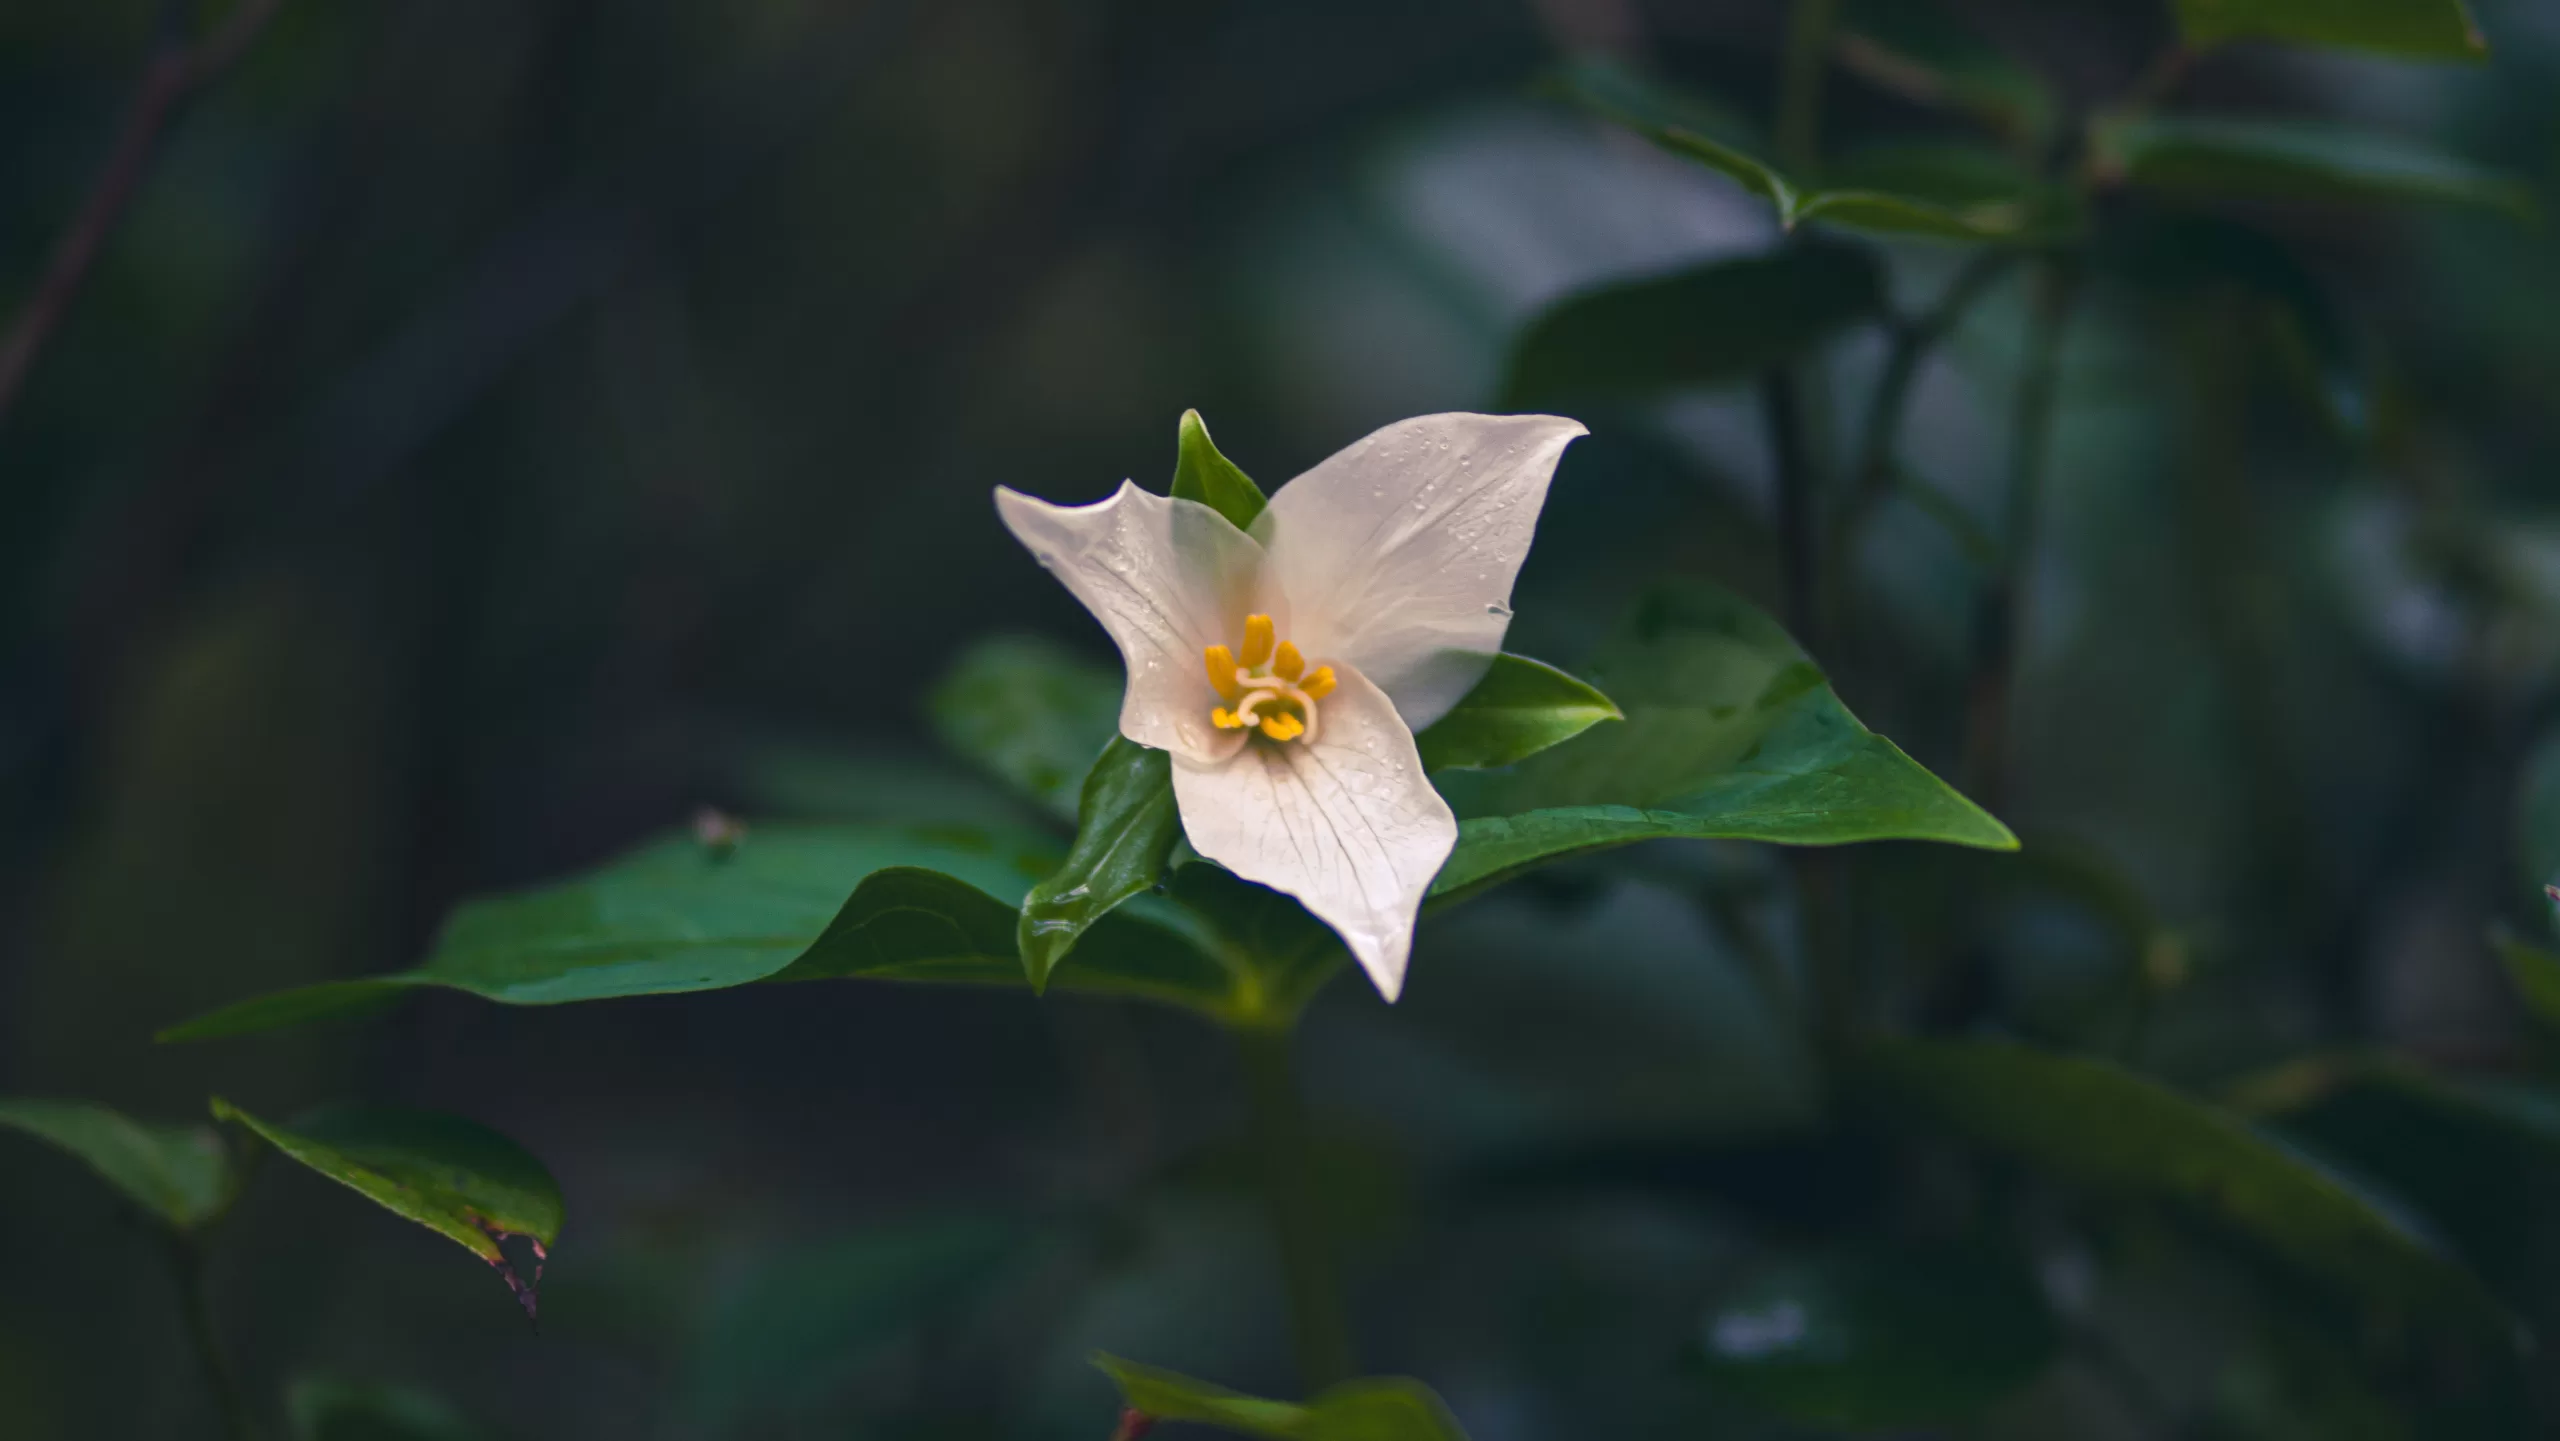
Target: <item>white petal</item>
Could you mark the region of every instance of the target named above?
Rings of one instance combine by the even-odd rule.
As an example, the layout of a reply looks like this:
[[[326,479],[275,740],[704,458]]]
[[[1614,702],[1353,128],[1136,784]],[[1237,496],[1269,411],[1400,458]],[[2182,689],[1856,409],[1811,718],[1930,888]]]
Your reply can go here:
[[[1357,671],[1337,667],[1338,688],[1322,702],[1314,742],[1254,743],[1222,765],[1177,759],[1173,769],[1174,792],[1186,833],[1196,850],[1241,876],[1291,895],[1337,932],[1389,1002],[1400,992],[1419,908],[1427,889],[1455,846],[1455,816],[1426,778],[1411,734],[1384,693]]]
[[[1512,585],[1530,544],[1552,474],[1565,446],[1586,429],[1569,418],[1451,413],[1414,418],[1378,430],[1279,489],[1252,530],[1268,552],[1270,573],[1293,607],[1291,637],[1310,660],[1358,667],[1390,697],[1408,725],[1418,731],[1447,712],[1481,677],[1508,629]]]
[[[1126,482],[1111,498],[1084,507],[1062,507],[1000,487],[996,492],[997,509],[1010,531],[1100,621],[1121,652],[1128,676],[1119,729],[1131,741],[1206,762],[1233,753],[1239,737],[1216,729],[1208,718],[1219,701],[1203,670],[1203,647],[1240,638],[1263,558],[1261,546],[1206,505],[1152,494]]]

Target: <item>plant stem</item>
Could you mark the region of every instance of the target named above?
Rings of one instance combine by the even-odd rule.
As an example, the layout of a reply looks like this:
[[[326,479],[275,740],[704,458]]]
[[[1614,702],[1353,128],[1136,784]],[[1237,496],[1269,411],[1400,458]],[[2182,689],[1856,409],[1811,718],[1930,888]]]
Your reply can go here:
[[[1838,0],[1792,0],[1788,37],[1783,63],[1775,139],[1777,155],[1783,165],[1800,173],[1813,165],[1818,154],[1822,88]]]
[[[1761,394],[1773,460],[1776,521],[1781,546],[1786,619],[1790,631],[1809,652],[1820,653],[1819,616],[1816,600],[1819,584],[1816,503],[1799,389],[1793,372],[1784,365],[1770,369],[1762,378]]]
[[[160,148],[170,124],[186,102],[235,63],[280,6],[281,0],[242,0],[219,30],[200,45],[188,44],[184,5],[172,5],[140,84],[128,103],[117,139],[81,207],[57,241],[42,278],[0,342],[0,421],[5,419],[37,357],[61,323]]]
[[[2076,285],[2076,273],[2067,257],[2047,257],[2036,271],[2027,339],[2013,412],[2007,486],[2000,537],[2002,569],[1983,595],[1975,616],[1977,661],[1971,696],[1966,774],[1976,800],[1996,812],[2005,801],[2009,774],[2009,721],[2016,666],[2026,623],[2025,590],[2040,509],[2058,389],[2060,355]]]
[[[259,1434],[221,1342],[210,1304],[206,1280],[207,1259],[199,1241],[191,1237],[171,1236],[169,1253],[188,1332],[206,1383],[223,1418],[225,1433],[233,1441],[255,1441]]]
[[[1244,1074],[1256,1145],[1264,1170],[1264,1187],[1278,1243],[1291,1310],[1293,1341],[1303,1384],[1309,1395],[1352,1377],[1353,1369],[1339,1269],[1324,1212],[1311,1131],[1297,1087],[1291,1061],[1292,1030],[1284,1026],[1243,1025],[1233,1029]]]

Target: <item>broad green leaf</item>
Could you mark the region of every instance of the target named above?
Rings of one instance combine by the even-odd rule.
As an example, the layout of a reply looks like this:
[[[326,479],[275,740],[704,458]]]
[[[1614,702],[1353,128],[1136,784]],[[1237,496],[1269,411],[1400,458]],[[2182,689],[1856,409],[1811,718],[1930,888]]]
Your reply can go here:
[[[1865,1057],[1860,1078],[1869,1101],[1882,1113],[1953,1134],[2055,1177],[2106,1195],[2160,1201],[2244,1237],[2274,1256],[2348,1294],[2416,1308],[2484,1335],[2503,1332],[2506,1316],[2475,1279],[2348,1183],[2225,1111],[2100,1059],[2050,1053],[1998,1041],[1898,1041],[1879,1044]]]
[[[237,1184],[219,1136],[208,1127],[149,1125],[96,1103],[0,1097],[0,1128],[14,1129],[39,1138],[80,1160],[118,1191],[176,1229],[186,1232],[217,1218],[227,1207]]]
[[[1127,1407],[1154,1420],[1196,1423],[1280,1441],[1464,1441],[1465,1434],[1438,1396],[1420,1382],[1402,1378],[1363,1378],[1332,1387],[1303,1405],[1248,1396],[1171,1372],[1098,1353],[1092,1359],[1119,1387]]]
[[[1960,240],[2055,238],[2080,228],[2070,199],[2011,156],[1980,145],[1945,141],[1901,141],[1864,146],[1830,163],[1824,174],[1825,187],[1804,196],[1797,209],[1797,220],[1819,219],[1875,233],[1921,235]]]
[[[1026,637],[994,637],[973,644],[932,692],[927,707],[936,733],[955,753],[1008,782],[1064,820],[1074,821],[1083,779],[1106,744],[1117,734],[1123,687],[1118,676],[1047,641]]]
[[[825,1241],[790,1245],[738,1277],[710,1307],[684,1368],[684,1403],[691,1433],[735,1434],[744,1420],[800,1417],[819,1410],[895,1344],[979,1297],[1002,1270],[1022,1255],[1026,1235],[1019,1225],[988,1217],[940,1215],[914,1222],[879,1226]]]
[[[1594,687],[1542,662],[1506,653],[1497,656],[1485,675],[1452,710],[1415,737],[1426,769],[1487,768],[1512,764],[1573,737],[1604,720],[1624,719],[1616,705]]]
[[[1217,450],[1197,409],[1185,411],[1179,423],[1177,467],[1170,492],[1174,498],[1194,500],[1209,506],[1241,530],[1249,528],[1267,503],[1263,492],[1243,471]]]
[[[444,1114],[370,1105],[342,1105],[314,1113],[287,1127],[264,1121],[217,1097],[210,1103],[215,1119],[241,1125],[302,1166],[358,1192],[387,1210],[457,1242],[497,1270],[530,1318],[536,1314],[542,1262],[558,1238],[564,1212],[557,1186],[542,1164],[509,1139],[470,1120]],[[500,1243],[519,1236],[530,1241],[537,1264],[530,1280],[518,1276]]]
[[[2313,122],[2143,115],[2100,126],[2092,139],[2095,162],[2106,172],[2136,186],[2168,192],[2262,200],[2411,201],[2490,207],[2529,220],[2537,213],[2530,193],[2518,180],[2401,137],[2357,131]]]
[[[471,1424],[455,1409],[436,1395],[406,1387],[315,1377],[296,1380],[287,1391],[285,1405],[290,1435],[297,1441],[487,1441],[491,1434]]]
[[[2437,60],[2476,60],[2486,57],[2486,44],[2461,0],[2176,0],[2181,35],[2190,46],[2205,48],[2236,40],[2259,39],[2307,45],[2360,49],[2408,59]]]
[[[1761,256],[1719,261],[1672,274],[1605,286],[1566,297],[1530,321],[1513,349],[1501,404],[1507,409],[1525,409],[1596,394],[1649,394],[1746,380],[1882,310],[1882,280],[1873,258],[1865,252],[1835,245],[1793,244]]]
[[[1350,957],[1335,932],[1289,896],[1241,878],[1215,864],[1195,858],[1178,865],[1169,888],[1171,898],[1211,932],[1205,944],[1226,962],[1234,989],[1223,1014],[1236,1022],[1264,1023],[1293,1016]]]
[[[1058,868],[1061,848],[1046,835],[1000,828],[893,828],[799,825],[751,827],[733,850],[707,846],[691,832],[669,836],[587,874],[536,890],[467,903],[454,914],[426,962],[412,971],[288,991],[236,1004],[163,1032],[163,1040],[193,1040],[254,1033],[377,1008],[416,987],[441,987],[512,1005],[541,1005],[725,988],[754,982],[852,978],[1015,986],[1025,983],[1016,938],[1019,905],[1032,883]],[[1235,989],[1225,971],[1159,908],[1130,906],[1099,922],[1064,985],[1222,1011]]]
[[[1163,876],[1181,829],[1172,788],[1169,754],[1115,736],[1083,784],[1077,835],[1062,866],[1028,891],[1019,910],[1017,946],[1026,976],[1035,991],[1044,989],[1055,966],[1064,959],[1090,926],[1124,902],[1154,887]]]
[[[1976,1415],[2031,1382],[2052,1362],[2059,1348],[2059,1328],[2033,1275],[2016,1255],[1987,1245],[1866,1247],[1774,1262],[1758,1268],[1721,1296],[1701,1326],[1700,1356],[1704,1372],[1719,1388],[1785,1419],[1810,1425],[1854,1429],[1904,1429],[1954,1422]]]
[[[1630,627],[1585,669],[1625,712],[1624,723],[1595,728],[1506,772],[1446,775],[1441,785],[1462,819],[1459,845],[1433,887],[1436,898],[1465,892],[1563,855],[1650,839],[1747,839],[1806,845],[1909,838],[2004,850],[2017,846],[2010,830],[1855,720],[1819,671],[1775,622],[1728,592],[1699,583],[1658,588],[1641,603]]]
[[[2560,955],[2502,932],[2492,935],[2492,942],[2512,983],[2531,1014],[2547,1029],[2560,1033]]]

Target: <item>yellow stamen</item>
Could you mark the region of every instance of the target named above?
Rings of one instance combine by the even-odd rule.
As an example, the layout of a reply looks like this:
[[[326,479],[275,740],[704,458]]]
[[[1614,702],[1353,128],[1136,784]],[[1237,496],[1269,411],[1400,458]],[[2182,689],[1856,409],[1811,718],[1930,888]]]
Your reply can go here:
[[[1272,659],[1276,637],[1276,629],[1272,618],[1266,614],[1255,614],[1247,616],[1241,661],[1248,670],[1261,668]]]
[[[1288,741],[1305,732],[1305,726],[1295,716],[1284,713],[1264,719],[1261,726],[1263,733],[1274,741]]]
[[[1322,700],[1334,690],[1337,684],[1333,667],[1323,666],[1305,678],[1300,688],[1309,700]]]
[[[1212,644],[1204,649],[1204,661],[1209,681],[1222,699],[1231,705],[1241,699],[1243,691],[1237,680],[1238,668],[1232,651],[1224,644]]]
[[[1272,664],[1272,673],[1294,685],[1305,672],[1305,662],[1302,654],[1293,642],[1283,640],[1278,645]]]
[[[1221,729],[1243,729],[1248,723],[1237,716],[1235,712],[1223,707],[1213,709],[1212,716],[1213,725]]]

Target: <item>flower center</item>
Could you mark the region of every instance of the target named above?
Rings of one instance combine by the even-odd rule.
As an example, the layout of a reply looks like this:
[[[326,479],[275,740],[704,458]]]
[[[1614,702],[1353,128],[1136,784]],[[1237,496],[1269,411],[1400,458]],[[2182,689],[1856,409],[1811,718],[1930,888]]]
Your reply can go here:
[[[1210,715],[1219,729],[1257,731],[1273,742],[1314,739],[1318,722],[1317,703],[1335,688],[1336,678],[1330,665],[1308,672],[1304,658],[1294,644],[1277,638],[1274,623],[1269,615],[1248,615],[1242,645],[1234,650],[1220,643],[1205,647],[1204,662],[1209,680],[1222,702]]]

